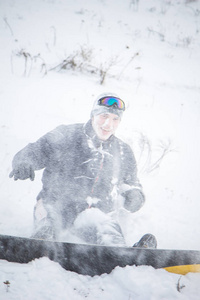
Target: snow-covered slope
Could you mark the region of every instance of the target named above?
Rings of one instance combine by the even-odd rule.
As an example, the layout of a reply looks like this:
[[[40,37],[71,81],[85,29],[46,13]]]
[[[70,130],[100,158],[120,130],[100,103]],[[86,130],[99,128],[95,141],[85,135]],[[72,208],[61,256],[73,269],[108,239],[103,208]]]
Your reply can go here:
[[[0,136],[1,140],[0,155],[0,234],[30,236],[32,229],[32,215],[36,197],[41,187],[41,172],[37,172],[36,181],[14,181],[8,178],[14,154],[28,143],[34,141],[57,125],[88,121],[94,98],[103,92],[112,91],[118,94],[126,101],[127,109],[117,135],[132,146],[138,162],[139,176],[146,195],[146,204],[138,213],[121,215],[128,246],[148,231],[156,235],[159,248],[195,249],[200,250],[199,186],[200,118],[199,84],[200,72],[199,66],[200,56],[200,2],[189,0],[151,0],[147,1],[119,0],[68,1],[54,0],[0,0],[0,106]],[[200,278],[198,274],[189,274],[181,278],[180,285],[185,285],[180,294],[177,290],[177,283],[181,276],[146,267],[117,269],[110,275],[93,278],[86,277],[64,271],[56,264],[44,258],[25,266],[0,261],[0,299],[86,299],[183,299],[198,299]],[[5,280],[10,280],[10,286],[6,292]]]

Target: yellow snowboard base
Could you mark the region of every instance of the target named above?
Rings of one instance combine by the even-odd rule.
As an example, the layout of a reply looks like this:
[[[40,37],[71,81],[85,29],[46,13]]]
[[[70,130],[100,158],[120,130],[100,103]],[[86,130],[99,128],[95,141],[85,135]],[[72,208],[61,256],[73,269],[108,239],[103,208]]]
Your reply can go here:
[[[184,265],[168,267],[164,268],[166,270],[169,272],[178,274],[185,275],[190,272],[196,273],[200,272],[200,264],[195,264],[191,265]]]

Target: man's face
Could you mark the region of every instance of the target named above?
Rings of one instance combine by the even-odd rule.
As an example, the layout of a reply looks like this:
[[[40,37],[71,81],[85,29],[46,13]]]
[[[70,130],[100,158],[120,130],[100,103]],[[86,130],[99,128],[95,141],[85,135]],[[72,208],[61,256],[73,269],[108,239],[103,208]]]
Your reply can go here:
[[[109,113],[102,113],[104,114],[95,115],[92,119],[92,125],[95,132],[99,139],[105,141],[112,135],[114,134],[121,120],[119,116],[115,114]]]

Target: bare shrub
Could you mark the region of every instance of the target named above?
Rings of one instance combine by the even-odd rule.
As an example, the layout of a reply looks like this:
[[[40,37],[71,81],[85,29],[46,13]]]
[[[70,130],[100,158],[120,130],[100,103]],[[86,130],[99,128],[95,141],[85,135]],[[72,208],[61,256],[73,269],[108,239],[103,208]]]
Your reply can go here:
[[[44,60],[40,55],[40,53],[36,54],[38,55],[33,55],[29,53],[29,52],[22,48],[23,49],[21,49],[17,51],[13,51],[11,57],[11,62],[12,72],[14,73],[13,61],[13,57],[15,56],[23,59],[24,61],[24,67],[23,76],[27,77],[31,74],[33,66],[39,63],[40,67],[40,72],[44,74],[42,75],[46,75],[47,73],[47,69],[46,64]]]
[[[139,0],[131,0],[129,5],[131,9],[135,10],[133,11],[138,11],[139,9]]]
[[[115,57],[113,58],[112,58],[109,60],[110,61],[104,64],[101,64],[99,70],[100,82],[101,86],[105,81],[106,75],[107,77],[110,70],[113,66],[116,66],[118,58],[119,57]]]
[[[181,286],[180,281],[182,277],[180,277],[177,283],[177,287],[176,285],[177,289],[177,291],[180,292],[181,292],[181,291],[185,286],[186,285],[182,285]]]
[[[12,28],[9,23],[7,19],[7,17],[4,17],[3,19],[5,23],[9,29],[12,36],[14,36],[14,34]]]
[[[139,168],[141,173],[151,173],[160,167],[163,161],[168,154],[175,151],[175,150],[172,146],[172,141],[169,139],[162,139],[158,140],[156,145],[152,145],[152,143],[150,140],[146,135],[141,132],[139,132],[135,142],[134,148],[136,149],[137,155],[138,166]]]
[[[147,30],[149,31],[149,35],[153,35],[151,34],[158,36],[160,40],[160,41],[164,42],[165,40],[165,34],[161,31],[157,31],[150,27],[148,27]]]
[[[94,74],[100,77],[100,84],[102,85],[105,81],[106,77],[109,75],[109,71],[110,71],[112,67],[116,66],[118,57],[109,58],[108,62],[100,63],[100,65],[96,64],[93,63],[93,49],[89,48],[85,46],[81,46],[80,49],[76,50],[65,58],[58,64],[53,67],[50,68],[49,71],[55,71],[59,72],[67,70],[71,70],[76,71],[92,74]]]
[[[29,77],[34,69],[38,70],[39,68],[41,74],[46,75],[49,71],[64,72],[70,70],[83,73],[92,74],[99,78],[99,82],[102,86],[104,84],[107,77],[114,78],[119,80],[126,69],[139,54],[139,52],[136,52],[123,67],[121,71],[115,69],[119,62],[119,56],[114,56],[109,58],[105,61],[96,63],[94,52],[93,49],[86,46],[81,46],[70,54],[64,56],[58,63],[53,64],[46,64],[45,60],[41,57],[40,53],[34,55],[29,52],[23,48],[12,52],[11,61],[12,72],[14,73],[14,62],[13,58],[16,57],[23,59],[24,63],[23,70],[23,76]],[[54,41],[56,43],[55,38]]]
[[[81,71],[89,69],[89,62],[91,61],[92,55],[93,50],[89,48],[89,49],[84,46],[81,46],[80,49],[77,50],[72,53],[62,60],[60,63],[53,67],[48,70],[50,71],[54,70],[59,72],[63,70],[69,70],[69,69]]]

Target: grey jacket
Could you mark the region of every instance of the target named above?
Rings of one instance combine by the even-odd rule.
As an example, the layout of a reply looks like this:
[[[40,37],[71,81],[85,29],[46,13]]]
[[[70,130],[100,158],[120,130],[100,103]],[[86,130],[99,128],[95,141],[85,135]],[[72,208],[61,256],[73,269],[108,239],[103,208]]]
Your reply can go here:
[[[62,213],[64,214],[70,211],[76,215],[89,206],[87,199],[97,199],[91,205],[96,207],[106,213],[113,211],[113,192],[114,190],[123,195],[125,199],[124,207],[132,212],[137,211],[143,205],[145,198],[140,184],[137,177],[137,170],[136,163],[131,147],[113,135],[107,141],[103,142],[98,139],[94,131],[90,120],[85,124],[62,125],[53,130],[42,137],[34,143],[29,144],[15,155],[13,162],[13,170],[19,170],[24,163],[31,166],[33,170],[37,170],[44,169],[42,180],[43,187],[37,198],[38,199],[42,198],[48,205],[53,205],[59,202]],[[127,186],[124,190],[120,187]],[[18,178],[22,180],[27,178]]]

